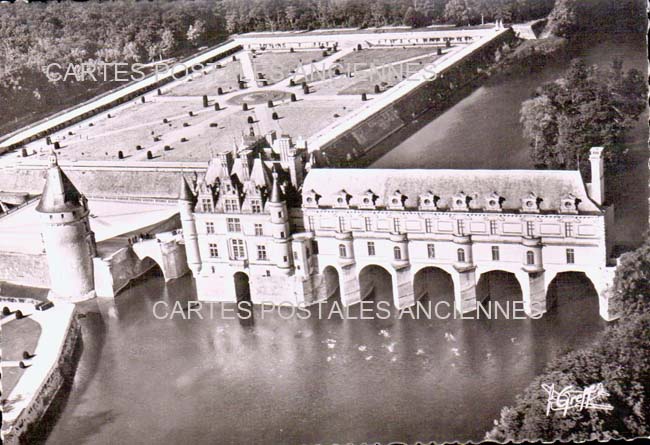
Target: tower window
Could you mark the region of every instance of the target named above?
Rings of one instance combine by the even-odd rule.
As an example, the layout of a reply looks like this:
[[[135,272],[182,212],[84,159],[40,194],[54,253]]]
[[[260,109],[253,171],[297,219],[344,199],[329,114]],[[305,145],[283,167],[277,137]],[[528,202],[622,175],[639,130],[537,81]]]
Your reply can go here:
[[[394,259],[396,260],[400,260],[402,259],[402,255],[401,248],[396,246],[393,250],[394,254]]]
[[[457,220],[457,229],[458,235],[464,235],[465,232],[464,227],[465,229],[464,221],[462,220]]]
[[[573,225],[571,222],[567,222],[563,225],[565,226],[565,236],[568,237],[573,237]]]
[[[266,260],[268,259],[267,256],[266,246],[262,245],[258,245],[257,248],[257,256],[258,260]]]
[[[401,224],[399,219],[398,218],[394,218],[393,221],[393,229],[394,233],[401,233]]]
[[[464,262],[466,261],[466,257],[464,249],[460,248],[457,250],[457,254],[458,262]]]
[[[527,236],[532,237],[534,236],[534,222],[530,221],[527,221],[526,224],[526,230]]]
[[[371,219],[370,217],[366,217],[364,218],[365,226],[365,230],[367,231],[371,231],[372,229]]]
[[[496,235],[497,233],[497,221],[491,219],[489,224],[490,226],[490,234],[492,235]]]
[[[367,243],[368,256],[376,256],[375,243],[371,241]]]
[[[344,258],[347,257],[347,250],[345,245],[341,244],[339,246],[339,256],[340,258]]]
[[[527,251],[526,256],[526,264],[529,265],[534,265],[535,263],[535,259],[534,252],[530,251]]]
[[[339,231],[344,232],[346,229],[346,224],[345,217],[341,216],[340,215],[338,219],[339,227]]]
[[[214,223],[212,222],[206,222],[206,233],[209,234],[214,234],[215,232],[214,227]]]
[[[567,264],[574,264],[575,262],[575,253],[574,249],[570,248],[568,249],[566,249],[566,256]]]
[[[209,246],[209,251],[210,257],[215,258],[219,256],[218,253],[218,247],[216,243],[210,243]]]
[[[492,261],[498,261],[500,260],[500,256],[499,247],[497,246],[492,246],[491,249],[492,257]]]
[[[312,215],[308,216],[308,230],[314,231],[315,229],[315,220],[314,216],[310,216]]]

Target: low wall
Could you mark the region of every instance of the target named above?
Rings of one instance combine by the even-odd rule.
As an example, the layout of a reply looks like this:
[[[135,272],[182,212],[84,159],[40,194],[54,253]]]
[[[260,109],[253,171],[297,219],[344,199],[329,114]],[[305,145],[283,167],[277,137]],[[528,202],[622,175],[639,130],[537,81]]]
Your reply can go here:
[[[49,275],[49,270],[46,255],[42,254],[37,255],[11,252],[0,252],[0,281],[6,281],[17,284],[26,286],[46,288],[50,286]]]
[[[45,427],[39,423],[55,401],[65,396],[65,392],[73,380],[81,345],[81,330],[73,309],[70,315],[66,335],[59,348],[58,361],[54,364],[29,403],[18,415],[13,421],[11,425],[3,426],[3,441],[5,445],[29,443],[31,436],[37,437],[36,431]]]
[[[454,101],[467,94],[467,89],[476,87],[486,76],[485,72],[495,61],[497,49],[515,39],[514,31],[510,30],[500,34],[487,43],[452,65],[438,72],[435,78],[421,81],[418,86],[400,96],[356,125],[327,142],[320,144],[320,149],[331,166],[345,166],[365,155],[366,161],[370,149],[424,113],[435,111],[441,113],[447,109]]]

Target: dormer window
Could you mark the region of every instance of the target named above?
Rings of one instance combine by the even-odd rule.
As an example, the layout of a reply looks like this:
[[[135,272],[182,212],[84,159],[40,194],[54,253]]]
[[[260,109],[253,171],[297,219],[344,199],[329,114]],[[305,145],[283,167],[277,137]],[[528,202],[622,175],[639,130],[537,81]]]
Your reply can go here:
[[[304,199],[303,204],[305,207],[312,208],[317,208],[320,197],[314,190],[310,190],[304,194]]]
[[[529,194],[522,198],[522,212],[529,213],[539,213],[540,209],[539,208],[539,204],[540,200],[535,193],[531,192]]]
[[[334,207],[339,208],[349,208],[349,201],[351,196],[344,190],[342,190],[336,195],[335,199],[335,203]]]
[[[359,203],[358,207],[365,209],[374,209],[377,197],[371,190],[368,190],[361,195],[360,195],[359,199]]]
[[[408,198],[397,189],[389,198],[387,208],[394,210],[404,210],[404,204],[407,199]]]
[[[484,211],[498,212],[502,211],[502,202],[505,200],[495,192],[493,192],[486,196],[485,200],[485,204]]]
[[[469,209],[468,202],[469,204],[470,199],[465,193],[461,191],[452,197],[452,201],[451,210],[456,211],[468,211]]]
[[[569,193],[561,197],[561,202],[559,211],[560,213],[577,214],[578,212],[578,205],[579,201],[573,194]]]
[[[437,204],[438,198],[432,192],[428,192],[419,196],[419,210],[437,210]]]

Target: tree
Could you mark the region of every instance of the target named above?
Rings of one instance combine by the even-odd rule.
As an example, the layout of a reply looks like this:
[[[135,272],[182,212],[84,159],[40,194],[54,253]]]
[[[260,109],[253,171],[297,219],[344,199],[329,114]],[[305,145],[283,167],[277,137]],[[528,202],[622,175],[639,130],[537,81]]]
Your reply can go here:
[[[464,25],[470,25],[472,21],[477,19],[477,11],[472,1],[470,0],[450,0],[447,4],[444,11],[444,17],[446,21],[451,22],[459,26]]]
[[[176,45],[176,40],[172,31],[166,28],[161,32],[160,41],[160,50],[162,55],[166,57],[170,56],[174,50]]]
[[[198,19],[188,28],[187,35],[187,40],[195,46],[198,46],[202,39],[205,32],[205,26],[203,20]]]
[[[634,251],[621,256],[620,264],[617,268],[614,283],[614,291],[612,295],[614,312],[623,315],[635,313],[650,313],[650,236],[648,236],[645,242],[641,247]]]
[[[621,161],[625,152],[622,140],[625,133],[638,118],[644,107],[639,98],[644,97],[644,89],[639,83],[636,72],[631,71],[624,75],[615,74],[605,75],[594,67],[587,66],[581,59],[573,60],[564,77],[540,87],[533,98],[522,103],[521,112],[521,119],[524,129],[524,134],[529,141],[531,158],[538,167],[557,169],[580,169],[585,172],[589,170],[588,153],[592,146],[608,146],[606,154],[608,161],[614,163]]]
[[[423,26],[426,24],[426,18],[422,12],[412,7],[409,7],[404,15],[403,24],[410,27],[415,28]]]

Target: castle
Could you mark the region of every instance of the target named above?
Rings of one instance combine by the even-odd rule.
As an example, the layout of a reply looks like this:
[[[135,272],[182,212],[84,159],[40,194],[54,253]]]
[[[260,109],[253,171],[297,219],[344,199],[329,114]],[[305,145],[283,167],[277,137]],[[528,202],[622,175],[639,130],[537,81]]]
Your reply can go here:
[[[555,277],[566,272],[581,272],[591,281],[599,296],[600,316],[612,320],[607,293],[615,268],[609,265],[611,246],[607,231],[614,210],[604,202],[603,148],[593,147],[590,155],[592,183],[585,184],[579,171],[515,170],[413,170],[316,168],[303,143],[294,143],[289,136],[272,136],[269,149],[249,143],[232,153],[223,153],[211,162],[204,178],[182,178],[179,203],[188,264],[196,281],[199,300],[240,302],[310,304],[329,298],[338,288],[343,305],[353,304],[368,296],[360,283],[365,267],[380,266],[391,274],[394,305],[399,308],[411,305],[423,295],[418,284],[426,270],[437,269],[449,274],[453,283],[455,308],[462,313],[473,311],[483,295],[476,295],[481,276],[495,270],[512,273],[520,284],[525,312],[532,317],[546,312],[548,290]]]

